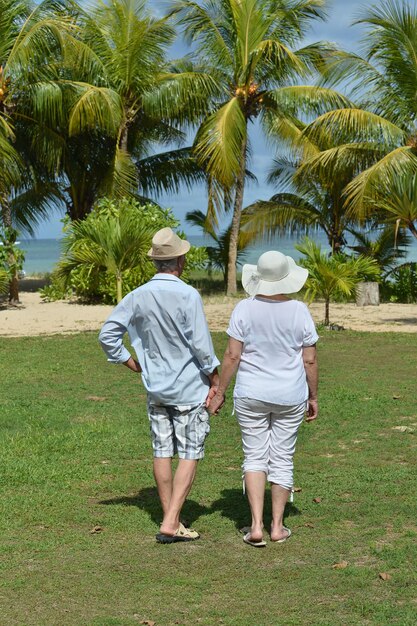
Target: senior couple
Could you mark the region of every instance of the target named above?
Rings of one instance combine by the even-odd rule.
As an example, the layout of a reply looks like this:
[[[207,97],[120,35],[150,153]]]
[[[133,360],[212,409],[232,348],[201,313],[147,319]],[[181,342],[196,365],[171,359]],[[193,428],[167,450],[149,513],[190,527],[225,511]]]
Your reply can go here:
[[[305,304],[285,296],[300,291],[307,278],[307,270],[296,265],[292,259],[276,251],[265,252],[256,265],[244,265],[242,275],[243,287],[250,297],[239,302],[233,311],[227,332],[229,339],[220,374],[200,296],[197,291],[180,279],[190,245],[167,227],[155,233],[148,255],[155,264],[156,274],[149,282],[131,292],[118,304],[102,327],[99,340],[110,362],[123,364],[133,372],[141,375],[146,390],[153,452],[153,471],[163,512],[163,520],[156,538],[159,543],[189,542],[199,538],[199,533],[181,523],[180,512],[194,481],[198,461],[204,457],[204,444],[210,429],[209,416],[217,413],[224,403],[226,390],[235,374],[234,405],[242,436],[244,481],[252,516],[251,526],[243,536],[244,542],[255,547],[264,547],[263,512],[266,479],[271,483],[272,507],[271,541],[281,543],[290,538],[291,532],[283,523],[285,505],[293,486],[293,458],[298,430],[304,418],[310,422],[318,415],[316,342],[318,338],[313,321]],[[126,332],[136,355],[136,360],[122,344]],[[179,458],[176,472],[172,473],[172,458],[177,453]]]

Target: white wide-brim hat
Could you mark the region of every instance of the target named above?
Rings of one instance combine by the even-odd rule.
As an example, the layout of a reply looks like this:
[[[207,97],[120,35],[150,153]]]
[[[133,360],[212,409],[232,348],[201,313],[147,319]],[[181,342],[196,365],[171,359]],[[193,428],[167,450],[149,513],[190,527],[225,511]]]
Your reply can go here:
[[[308,277],[308,270],[297,265],[292,258],[277,251],[268,251],[260,256],[256,265],[245,264],[242,269],[242,284],[244,289],[248,295],[253,296],[258,294],[269,295],[285,294],[296,293],[302,288]]]
[[[148,257],[157,260],[173,259],[181,256],[185,254],[190,250],[191,244],[187,241],[182,239],[168,227],[165,227],[158,231],[154,236],[152,240],[152,248],[147,252]]]

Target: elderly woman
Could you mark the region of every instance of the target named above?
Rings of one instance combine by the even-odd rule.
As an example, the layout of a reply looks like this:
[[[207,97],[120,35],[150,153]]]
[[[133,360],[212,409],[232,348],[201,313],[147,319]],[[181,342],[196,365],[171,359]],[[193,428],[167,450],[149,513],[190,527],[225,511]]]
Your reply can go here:
[[[318,414],[317,392],[318,374],[315,345],[319,337],[306,304],[284,295],[299,292],[307,279],[308,271],[296,265],[293,259],[277,251],[269,251],[260,256],[257,265],[244,265],[242,273],[242,285],[250,297],[238,303],[232,314],[228,330],[229,340],[223,361],[219,387],[209,406],[210,413],[216,413],[223,403],[226,390],[236,372],[237,376],[234,391],[235,412],[241,429],[244,458],[244,481],[252,515],[251,530],[244,535],[244,542],[257,548],[267,545],[263,538],[263,510],[266,479],[271,483],[272,505],[272,522],[270,536],[273,542],[282,543],[290,537],[291,531],[283,525],[284,508],[293,486],[293,458],[298,430],[305,416],[307,422],[316,419]]]

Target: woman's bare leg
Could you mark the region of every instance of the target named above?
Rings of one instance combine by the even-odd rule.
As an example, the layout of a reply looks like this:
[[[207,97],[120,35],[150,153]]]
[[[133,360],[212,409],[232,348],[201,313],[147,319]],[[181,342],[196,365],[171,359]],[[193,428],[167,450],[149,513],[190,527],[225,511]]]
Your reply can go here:
[[[245,471],[245,486],[251,510],[252,517],[251,532],[251,541],[261,541],[263,537],[263,519],[264,497],[265,492],[266,476],[265,472],[259,471]]]
[[[291,491],[277,484],[271,483],[272,509],[271,539],[271,541],[277,541],[285,538],[288,536],[288,532],[284,529],[283,522],[284,511],[290,492]]]

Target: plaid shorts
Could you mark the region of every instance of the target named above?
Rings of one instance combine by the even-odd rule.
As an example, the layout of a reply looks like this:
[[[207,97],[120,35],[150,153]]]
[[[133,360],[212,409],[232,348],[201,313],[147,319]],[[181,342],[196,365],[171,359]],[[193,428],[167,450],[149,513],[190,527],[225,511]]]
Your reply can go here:
[[[166,458],[173,457],[177,452],[180,459],[198,460],[204,458],[204,446],[205,440],[210,431],[209,414],[204,404],[193,406],[164,406],[148,403],[148,412],[154,457]]]

